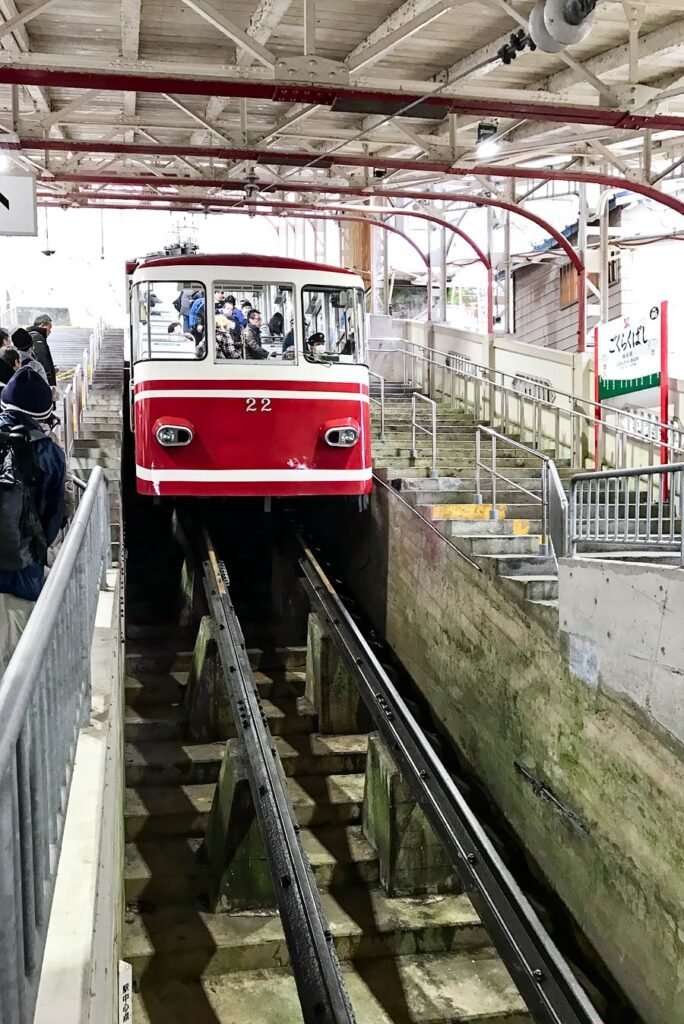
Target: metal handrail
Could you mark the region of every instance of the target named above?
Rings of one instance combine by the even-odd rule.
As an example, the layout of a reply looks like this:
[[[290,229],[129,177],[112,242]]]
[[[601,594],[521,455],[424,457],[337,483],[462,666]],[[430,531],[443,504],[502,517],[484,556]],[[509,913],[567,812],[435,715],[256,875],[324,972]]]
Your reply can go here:
[[[528,431],[528,417],[525,410],[531,411],[531,438],[534,445],[541,448],[543,439],[542,414],[547,413],[555,420],[553,440],[557,456],[565,446],[573,463],[583,462],[582,439],[596,429],[601,444],[605,444],[606,437],[612,435],[616,442],[616,459],[625,461],[628,439],[648,451],[650,464],[655,464],[657,451],[665,448],[671,458],[684,454],[684,449],[671,442],[656,441],[633,429],[610,422],[610,417],[620,414],[620,410],[554,390],[554,394],[568,399],[573,407],[565,409],[538,396],[531,396],[505,384],[497,382],[496,378],[515,380],[513,375],[472,363],[473,371],[449,365],[449,355],[403,339],[396,339],[403,347],[396,350],[404,355],[404,382],[417,384],[416,363],[423,364],[432,376],[431,389],[455,399],[455,381],[465,382],[463,401],[468,402],[468,384],[473,386],[473,411],[476,418],[488,412],[490,420],[497,418],[504,432],[511,426],[519,428],[523,437]],[[647,426],[650,432],[657,427],[669,436],[676,428],[630,414],[631,423]],[[435,386],[436,369],[448,374],[451,383],[449,388]],[[561,419],[570,423],[569,440],[561,440]],[[509,413],[511,404],[517,405],[518,412],[517,419]],[[578,409],[578,405],[590,406],[591,414]],[[408,361],[413,361],[413,369],[409,372]],[[601,412],[601,419],[596,419],[596,410]],[[500,411],[496,409],[498,395]],[[427,354],[418,354],[415,349]]]
[[[3,1021],[31,1021],[36,999],[79,729],[90,722],[90,657],[98,596],[108,566],[110,545],[107,486],[101,468],[95,469],[26,627],[0,683],[0,891],[2,902],[0,917],[0,1003]]]
[[[369,395],[369,401],[380,406],[380,441],[384,443],[385,437],[385,378],[377,372],[369,371],[369,376],[380,381],[380,399],[379,401]]]
[[[564,557],[567,552],[568,502],[554,461],[548,456],[500,433],[488,427],[478,426],[476,430],[476,457],[475,500],[476,504],[484,504],[481,489],[481,470],[491,476],[492,496],[490,518],[494,520],[499,519],[496,499],[497,491],[497,481],[501,481],[531,498],[541,505],[542,519],[542,530],[539,548],[542,555],[552,553],[555,558]],[[498,472],[497,467],[497,442],[507,445],[539,460],[541,464],[541,496],[523,486],[518,482]],[[491,465],[486,465],[482,460],[482,434],[491,439]],[[552,494],[560,513],[560,520],[552,531],[550,524],[552,516]]]
[[[653,418],[646,413],[642,416],[607,404],[584,398],[562,391],[549,383],[548,387],[556,397],[561,397],[575,404],[580,404],[588,407],[594,411],[593,415],[587,417],[593,425],[596,421],[595,414],[597,410],[601,417],[615,415],[627,416],[632,420],[652,430],[683,433],[675,426]],[[437,366],[452,370],[458,375],[477,376],[488,382],[495,383],[492,379],[492,374],[502,381],[509,380],[513,382],[520,378],[520,374],[513,374],[477,363],[468,357],[468,361],[474,373],[465,368],[452,367],[447,364],[451,354],[433,349],[418,342],[399,338],[400,343],[429,353],[433,356],[442,356],[446,362],[442,363],[435,361]],[[504,384],[498,385],[532,401],[538,401],[551,408],[555,408],[554,403],[534,398]],[[625,428],[616,426],[615,429],[632,437],[644,440],[643,436],[633,431],[629,431]],[[684,447],[680,448],[673,443],[667,442],[667,447],[684,451]],[[659,448],[662,443],[659,439],[655,443]]]
[[[437,469],[437,405],[435,401],[425,395],[418,392],[413,392],[412,397],[412,447],[411,456],[413,460],[417,459],[416,440],[416,431],[417,429],[431,436],[432,444],[432,468],[430,474],[430,478],[435,479],[439,476]],[[432,427],[431,431],[416,422],[416,400],[419,399],[429,404],[431,408]]]
[[[570,554],[575,557],[579,542],[630,546],[628,547],[653,546],[679,550],[680,566],[684,566],[684,462],[660,466],[576,474],[570,480]]]

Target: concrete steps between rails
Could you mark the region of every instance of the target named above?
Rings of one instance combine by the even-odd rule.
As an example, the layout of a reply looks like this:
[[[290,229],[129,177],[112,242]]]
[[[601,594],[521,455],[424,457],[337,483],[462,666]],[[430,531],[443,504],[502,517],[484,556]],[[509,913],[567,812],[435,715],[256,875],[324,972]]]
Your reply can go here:
[[[254,971],[288,966],[289,956],[277,912],[208,914],[192,903],[179,906],[172,905],[146,912],[145,908],[131,908],[127,916],[126,958],[131,962],[135,977],[196,979],[215,975],[228,975],[245,970]],[[448,953],[478,950],[489,946],[488,938],[468,898],[462,895],[449,895],[434,899],[390,898],[377,888],[354,887],[338,897],[335,890],[321,893],[321,902],[340,958],[357,962],[413,954],[420,950],[436,953]]]
[[[358,1024],[468,1024],[528,1024],[530,1018],[500,962],[487,949],[432,955],[418,953],[395,959],[381,958],[340,965]],[[188,1021],[198,1024],[221,1021],[267,1024],[302,1024],[303,1020],[293,976],[287,971],[270,968],[256,972],[246,971],[220,977],[211,977],[183,985],[172,981],[148,993],[146,989],[135,995],[133,1004],[135,1024],[155,1024],[162,1019],[172,1024]]]

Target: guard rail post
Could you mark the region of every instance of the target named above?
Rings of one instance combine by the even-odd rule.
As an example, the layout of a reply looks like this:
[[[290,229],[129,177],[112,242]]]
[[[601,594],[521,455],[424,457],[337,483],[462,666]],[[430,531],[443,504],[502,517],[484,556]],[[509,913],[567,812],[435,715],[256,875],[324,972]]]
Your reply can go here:
[[[680,567],[684,567],[684,480],[681,473],[679,476],[679,512],[680,534]],[[673,503],[675,499],[674,488],[676,485],[673,479],[673,488],[672,499]]]
[[[549,555],[549,463],[545,461],[542,464],[542,529],[541,540],[539,546],[539,554],[544,555]]]
[[[476,470],[475,487],[475,494],[474,498],[477,505],[483,504],[481,485],[481,430],[479,426],[476,428],[475,447]]]
[[[492,471],[491,475],[492,483],[492,503],[489,516],[490,520],[496,521],[499,517],[497,503],[497,449],[496,436],[493,432],[491,436],[492,456]]]
[[[379,380],[380,384],[380,442],[385,442],[385,378],[377,372],[369,371],[369,377]],[[377,400],[371,399],[371,401],[375,401],[377,404]]]

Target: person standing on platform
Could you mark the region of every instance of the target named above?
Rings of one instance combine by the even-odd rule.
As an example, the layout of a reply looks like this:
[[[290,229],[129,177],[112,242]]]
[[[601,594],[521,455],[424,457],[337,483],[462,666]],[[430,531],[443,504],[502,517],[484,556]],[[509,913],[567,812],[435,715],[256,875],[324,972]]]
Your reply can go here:
[[[12,334],[12,345],[19,351],[22,366],[28,366],[42,377],[45,382],[48,383],[46,371],[41,363],[37,359],[33,347],[33,341],[31,336],[28,331],[23,328],[19,328]]]
[[[32,368],[23,366],[0,393],[0,675],[5,671],[44,584],[48,550],[64,524],[65,505],[66,459],[63,451],[49,434],[50,426],[54,422],[52,393],[45,381]]]
[[[28,331],[31,337],[36,358],[45,369],[47,381],[52,388],[56,388],[57,384],[56,376],[57,370],[54,364],[50,348],[47,340],[52,330],[52,320],[48,314],[40,314],[34,321],[33,327]]]

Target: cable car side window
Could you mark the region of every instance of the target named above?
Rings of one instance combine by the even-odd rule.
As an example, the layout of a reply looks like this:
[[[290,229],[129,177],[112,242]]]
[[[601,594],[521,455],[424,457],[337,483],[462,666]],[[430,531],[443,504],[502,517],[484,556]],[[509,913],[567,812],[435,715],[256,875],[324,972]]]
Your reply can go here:
[[[214,349],[216,362],[235,360],[254,362],[268,360],[269,365],[290,365],[297,360],[295,326],[294,287],[290,283],[252,281],[218,281],[214,283]]]
[[[365,359],[365,321],[364,294],[362,289],[307,285],[302,288],[302,303],[304,330],[304,356],[307,361],[321,363],[362,363]]]
[[[206,290],[203,284],[191,281],[179,281],[139,282],[132,287],[131,318],[131,336],[133,357],[135,361],[160,359],[167,360],[197,360],[205,358],[207,353],[206,334]]]

